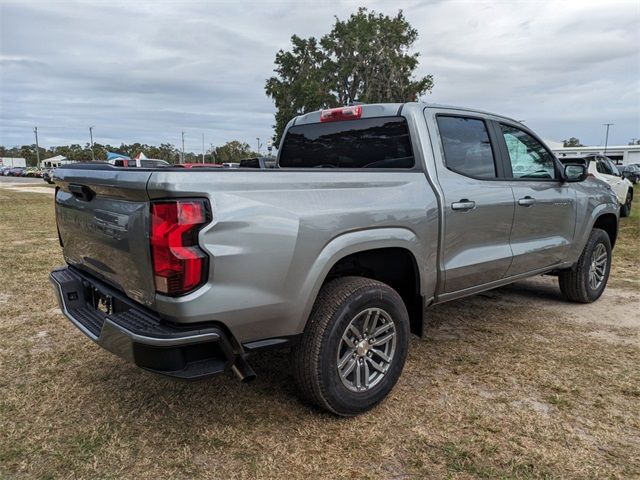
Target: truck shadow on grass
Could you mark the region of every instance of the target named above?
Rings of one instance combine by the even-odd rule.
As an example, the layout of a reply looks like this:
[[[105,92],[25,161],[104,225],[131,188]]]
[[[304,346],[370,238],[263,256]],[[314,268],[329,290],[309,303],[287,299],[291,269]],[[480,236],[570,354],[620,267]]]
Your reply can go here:
[[[232,411],[236,414],[251,415],[257,411],[260,404],[266,406],[276,403],[281,407],[297,413],[311,412],[327,418],[334,418],[299,400],[292,376],[288,351],[268,351],[251,356],[249,360],[257,375],[257,379],[247,384],[241,384],[230,374],[194,382],[189,382],[167,378],[140,370],[92,346],[99,353],[101,362],[92,370],[81,369],[80,376],[86,374],[85,385],[97,387],[91,396],[101,397],[101,402],[120,402],[119,410],[125,411],[142,396],[146,405],[152,398],[167,405],[188,406],[189,411],[207,413],[209,419],[227,415]],[[546,282],[526,281],[510,286],[433,307],[428,312],[428,323],[423,340],[412,336],[411,347],[413,353],[409,361],[419,365],[427,362],[432,370],[447,366],[438,364],[444,359],[432,356],[438,348],[438,342],[446,341],[448,348],[452,349],[451,340],[459,342],[461,348],[474,342],[479,333],[484,334],[493,327],[486,325],[502,318],[507,321],[499,330],[509,329],[510,309],[515,308],[521,311],[525,305],[541,301],[554,304],[564,303],[557,287]],[[414,353],[424,350],[428,345],[429,351],[428,358],[420,358]],[[99,376],[101,381],[95,382],[95,376]]]

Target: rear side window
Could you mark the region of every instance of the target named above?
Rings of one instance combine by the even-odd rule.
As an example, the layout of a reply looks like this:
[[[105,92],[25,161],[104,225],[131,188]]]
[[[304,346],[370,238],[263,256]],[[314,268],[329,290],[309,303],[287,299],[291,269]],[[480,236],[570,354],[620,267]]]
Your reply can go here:
[[[318,123],[294,126],[289,129],[284,139],[278,166],[285,168],[409,168],[414,167],[414,160],[407,123],[403,117],[379,117],[353,120]]]
[[[475,178],[490,179],[497,178],[494,157],[488,132],[485,122],[479,119],[444,116],[438,115],[437,119],[438,127],[442,141],[444,151],[445,163],[448,169],[460,174]]]

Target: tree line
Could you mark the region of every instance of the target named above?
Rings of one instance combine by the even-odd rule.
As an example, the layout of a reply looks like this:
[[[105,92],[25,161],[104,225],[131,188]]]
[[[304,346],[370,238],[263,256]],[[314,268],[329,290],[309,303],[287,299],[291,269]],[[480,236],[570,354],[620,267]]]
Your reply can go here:
[[[107,157],[107,152],[116,152],[133,158],[141,152],[149,158],[165,160],[170,163],[181,163],[182,152],[172,144],[164,143],[158,146],[139,143],[126,144],[122,143],[118,146],[106,144],[94,143],[93,150],[88,142],[84,145],[76,144],[57,146],[46,148],[40,147],[38,153],[41,161],[48,158],[61,155],[72,161],[105,161]],[[213,148],[205,152],[205,162],[212,163],[238,162],[243,159],[262,156],[258,153],[253,151],[247,143],[236,140],[232,140],[222,145]],[[0,146],[0,157],[20,157],[25,158],[28,166],[36,166],[38,156],[36,152],[36,144],[13,147]],[[202,163],[202,153],[184,152],[184,163]]]

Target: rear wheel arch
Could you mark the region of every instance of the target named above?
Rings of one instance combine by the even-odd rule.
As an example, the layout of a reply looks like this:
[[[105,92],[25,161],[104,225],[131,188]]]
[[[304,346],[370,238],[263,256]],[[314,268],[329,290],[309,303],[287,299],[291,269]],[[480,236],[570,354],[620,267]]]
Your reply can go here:
[[[364,250],[346,255],[336,261],[329,270],[323,281],[323,285],[337,278],[351,276],[357,276],[379,281],[393,288],[401,297],[406,307],[410,321],[410,332],[422,337],[423,329],[424,301],[421,292],[421,282],[419,266],[415,256],[410,250],[402,247],[383,247]]]

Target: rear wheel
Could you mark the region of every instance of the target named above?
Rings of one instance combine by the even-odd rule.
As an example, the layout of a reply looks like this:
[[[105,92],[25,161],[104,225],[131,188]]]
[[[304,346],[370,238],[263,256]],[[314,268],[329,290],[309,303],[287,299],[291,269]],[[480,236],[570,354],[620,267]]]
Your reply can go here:
[[[558,277],[560,288],[565,298],[573,302],[588,303],[595,301],[602,295],[607,283],[611,266],[611,244],[608,234],[603,230],[594,228],[578,261],[574,267],[561,271]]]
[[[626,196],[625,204],[622,205],[620,209],[620,216],[622,217],[626,217],[630,215],[632,203],[632,194],[629,190]]]
[[[409,324],[408,314],[403,301],[396,291],[387,285],[377,281],[360,277],[344,277],[332,281],[323,286],[315,303],[301,341],[292,351],[294,379],[304,397],[322,408],[342,416],[353,416],[368,410],[382,401],[395,385],[402,371],[408,350]]]

